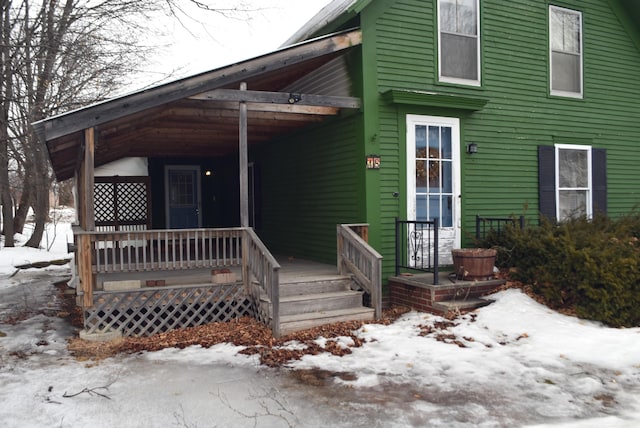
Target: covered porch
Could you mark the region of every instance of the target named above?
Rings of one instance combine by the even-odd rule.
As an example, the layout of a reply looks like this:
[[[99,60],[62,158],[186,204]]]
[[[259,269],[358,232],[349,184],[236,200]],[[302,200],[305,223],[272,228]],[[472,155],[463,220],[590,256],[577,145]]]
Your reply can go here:
[[[142,335],[250,314],[269,326],[277,337],[283,332],[282,318],[300,315],[292,306],[308,306],[304,313],[321,312],[341,307],[335,298],[331,308],[317,309],[302,298],[283,304],[284,294],[306,295],[301,291],[282,293],[282,267],[255,231],[256,183],[251,180],[250,153],[275,140],[360,108],[360,99],[352,96],[347,59],[361,43],[360,31],[347,31],[302,43],[247,61],[107,101],[35,123],[36,132],[47,149],[58,181],[74,177],[77,191],[77,224],[74,232],[78,285],[78,303],[82,306],[87,331],[122,330],[125,334]],[[366,243],[366,225],[339,225],[336,233],[337,263],[334,273],[349,281],[340,285],[341,291],[359,293],[350,300],[360,308],[365,300],[373,310],[344,316],[376,317],[380,316],[381,256]],[[226,198],[225,220],[216,220],[202,200],[217,196],[198,185],[204,172],[203,159],[222,165],[234,165],[235,180],[228,172],[220,186]],[[106,177],[96,177],[95,168],[126,158],[148,159],[148,173],[126,178],[116,173]],[[190,172],[171,182],[170,170]],[[310,316],[296,318],[300,326],[309,325]],[[327,88],[314,85],[318,79],[331,82]]]

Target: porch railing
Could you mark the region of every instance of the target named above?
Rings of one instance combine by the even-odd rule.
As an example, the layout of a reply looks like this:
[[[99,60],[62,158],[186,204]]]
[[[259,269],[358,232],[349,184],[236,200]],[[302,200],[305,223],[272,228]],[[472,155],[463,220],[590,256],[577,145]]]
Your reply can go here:
[[[396,275],[400,275],[402,269],[414,270],[428,272],[433,272],[433,284],[438,285],[438,272],[439,268],[438,261],[439,246],[438,237],[438,223],[437,219],[430,221],[405,221],[396,219],[395,235],[396,257]]]
[[[143,271],[173,270],[240,266],[242,262],[241,238],[244,232],[240,227],[230,229],[190,229],[105,232],[85,232],[81,234],[89,236],[92,256],[92,273],[111,273]]]
[[[485,238],[488,232],[493,231],[501,233],[507,225],[518,226],[520,229],[524,229],[525,225],[525,217],[521,215],[517,218],[513,217],[482,217],[476,214],[476,239],[480,240]]]
[[[274,335],[279,336],[279,272],[280,266],[252,229],[248,228],[157,230],[137,231],[86,232],[76,228],[74,232],[77,242],[78,251],[77,264],[83,295],[83,306],[87,308],[93,306],[93,294],[96,274],[173,270],[183,270],[195,268],[242,267],[242,277],[246,293],[254,296],[257,314],[260,320],[271,327]],[[262,292],[270,301],[262,304]],[[269,311],[268,302],[272,305]]]
[[[376,319],[380,319],[382,312],[381,292],[382,276],[382,256],[374,249],[361,237],[367,225],[359,224],[350,225],[346,224],[341,224],[337,226],[337,261],[338,273],[342,275],[349,274],[353,275],[354,279],[371,297],[371,305],[374,310],[374,315]],[[359,234],[353,230],[358,230]]]
[[[248,262],[243,264],[243,277],[247,278],[251,277],[255,278],[258,288],[252,287],[251,291],[256,305],[256,315],[259,320],[270,327],[275,337],[280,337],[279,304],[279,277],[280,265],[255,233],[252,228],[246,228],[245,233],[246,252],[242,258]],[[263,292],[269,300],[263,306],[261,296]],[[271,312],[268,307],[269,301],[271,304]],[[245,286],[250,286],[245,282]]]

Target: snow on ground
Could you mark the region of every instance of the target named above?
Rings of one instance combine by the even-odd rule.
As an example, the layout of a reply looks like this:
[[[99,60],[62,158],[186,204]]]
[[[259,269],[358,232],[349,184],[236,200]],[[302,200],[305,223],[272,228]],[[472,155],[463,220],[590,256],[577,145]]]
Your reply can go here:
[[[73,242],[73,234],[71,228],[71,223],[75,216],[73,208],[62,208],[60,209],[52,210],[51,218],[52,222],[48,223],[39,249],[27,248],[22,245],[30,238],[33,228],[33,224],[27,223],[22,234],[16,234],[14,237],[15,241],[15,247],[4,247],[4,237],[0,236],[0,280],[15,273],[15,266],[18,266],[35,262],[57,260],[71,257],[67,252],[67,242]]]
[[[241,348],[224,343],[207,349],[197,346],[114,357],[98,363],[77,361],[68,355],[65,340],[76,332],[55,314],[58,309],[51,283],[69,276],[69,266],[22,270],[11,277],[16,263],[47,259],[45,250],[1,248],[0,253],[0,321],[5,313],[21,308],[35,310],[33,316],[14,325],[1,323],[0,346],[0,419],[3,427],[228,427],[318,427],[327,425],[381,427],[429,426],[438,427],[633,427],[640,426],[640,328],[614,329],[555,313],[515,289],[495,294],[496,302],[451,323],[437,316],[410,311],[390,326],[365,325],[357,333],[366,343],[344,357],[325,355],[308,356],[284,369],[272,369],[259,366],[257,358],[237,354]],[[67,257],[63,239],[48,255],[53,259]],[[348,347],[350,338],[340,342]]]

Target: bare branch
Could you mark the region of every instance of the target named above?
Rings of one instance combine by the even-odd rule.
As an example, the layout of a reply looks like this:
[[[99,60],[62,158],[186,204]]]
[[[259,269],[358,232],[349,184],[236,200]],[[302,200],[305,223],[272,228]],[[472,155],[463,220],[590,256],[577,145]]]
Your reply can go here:
[[[68,394],[66,391],[62,396],[62,397],[67,398],[72,398],[84,393],[86,393],[92,396],[96,395],[97,396],[108,399],[112,399],[110,397],[104,394],[98,392],[95,390],[102,389],[109,391],[108,390],[108,386],[102,386],[104,387],[86,388],[85,388],[78,392],[73,394]]]

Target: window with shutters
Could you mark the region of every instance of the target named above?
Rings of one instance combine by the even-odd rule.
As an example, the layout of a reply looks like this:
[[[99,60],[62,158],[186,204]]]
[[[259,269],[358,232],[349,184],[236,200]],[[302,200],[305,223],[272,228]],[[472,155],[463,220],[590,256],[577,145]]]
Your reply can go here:
[[[553,146],[539,146],[539,176],[540,212],[545,216],[558,221],[562,221],[575,217],[585,216],[590,219],[595,212],[606,213],[607,198],[606,169],[606,151],[586,145],[568,144],[557,144]]]
[[[555,145],[556,173],[556,195],[557,217],[559,221],[585,216],[590,219],[592,215],[591,192],[592,185],[591,174],[591,146]]]
[[[552,95],[582,98],[583,92],[582,85],[583,64],[582,55],[582,14],[577,11],[553,6],[549,6],[549,35],[550,57],[550,87]]]
[[[479,0],[438,0],[438,23],[439,33],[438,42],[439,64],[439,77],[440,81],[480,86],[480,35]]]

